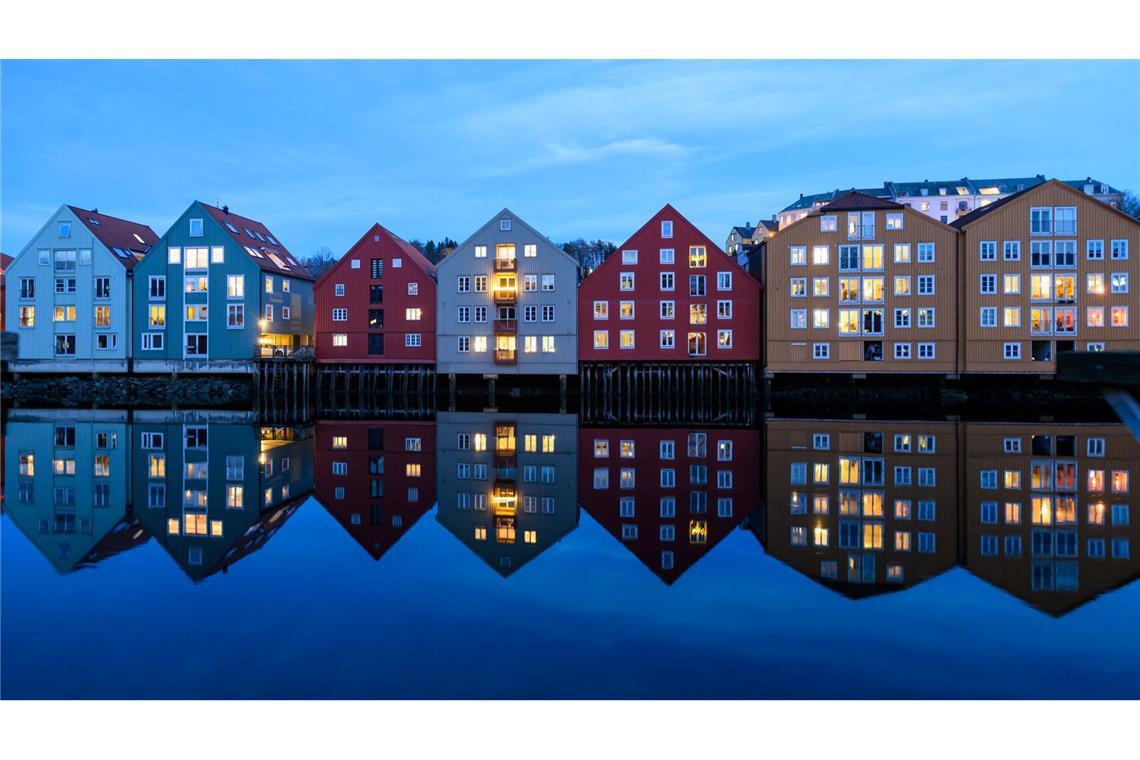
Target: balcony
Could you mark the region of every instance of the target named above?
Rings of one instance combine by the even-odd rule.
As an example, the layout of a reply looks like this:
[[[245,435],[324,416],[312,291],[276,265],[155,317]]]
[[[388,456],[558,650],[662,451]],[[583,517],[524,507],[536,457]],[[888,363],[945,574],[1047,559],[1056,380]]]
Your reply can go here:
[[[493,290],[493,299],[495,304],[514,304],[517,300],[517,288],[513,287],[502,287],[496,286]]]
[[[517,335],[517,319],[495,319],[493,322],[493,329],[496,334],[513,335]]]
[[[494,363],[497,365],[513,365],[517,364],[517,349],[501,349],[497,348],[494,352]]]
[[[284,359],[309,360],[314,358],[314,350],[312,346],[289,346],[262,344],[257,347],[255,358],[264,359]]]
[[[496,272],[516,272],[516,259],[513,257],[504,257],[494,259],[494,268]]]

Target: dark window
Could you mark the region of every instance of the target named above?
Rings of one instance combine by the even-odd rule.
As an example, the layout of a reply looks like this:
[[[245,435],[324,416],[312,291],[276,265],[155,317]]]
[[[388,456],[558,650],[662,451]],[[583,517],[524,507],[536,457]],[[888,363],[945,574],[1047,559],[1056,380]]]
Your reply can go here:
[[[368,334],[368,351],[369,355],[383,355],[384,351],[384,334],[382,333]]]
[[[1032,341],[1032,357],[1033,361],[1043,361],[1045,362],[1052,361],[1052,341]]]
[[[378,479],[372,479],[370,482],[370,498],[379,498],[383,497],[383,481]]]
[[[371,261],[371,279],[382,279],[383,275],[383,260],[378,258],[373,258]]]
[[[76,352],[76,340],[75,335],[56,334],[55,339],[55,353],[58,355],[74,355]]]
[[[1057,353],[1070,352],[1075,351],[1075,341],[1071,340],[1067,340],[1063,341],[1057,341],[1056,345]]]
[[[1032,436],[1031,443],[1032,454],[1038,456],[1049,456],[1052,452],[1052,441],[1051,436],[1045,435],[1036,435]]]
[[[866,432],[864,435],[864,442],[863,447],[865,453],[872,453],[881,454],[883,450],[883,432]]]
[[[383,285],[371,285],[369,293],[369,302],[373,304],[379,304],[383,303]]]
[[[1076,441],[1075,436],[1069,435],[1062,436],[1058,435],[1056,439],[1056,455],[1064,457],[1076,457]],[[1060,477],[1057,481],[1060,482]]]
[[[379,450],[383,449],[383,428],[376,427],[368,429],[368,448],[371,450]]]
[[[382,329],[384,326],[384,314],[383,310],[369,310],[369,329]]]
[[[882,341],[864,341],[864,361],[882,361]]]
[[[76,439],[76,431],[75,427],[69,426],[63,426],[55,428],[55,447],[74,447]]]
[[[379,474],[380,475],[384,474],[384,456],[371,456],[369,459],[369,473],[375,475]]]
[[[381,505],[377,504],[372,504],[370,510],[370,519],[371,525],[376,526],[381,525],[382,515]]]

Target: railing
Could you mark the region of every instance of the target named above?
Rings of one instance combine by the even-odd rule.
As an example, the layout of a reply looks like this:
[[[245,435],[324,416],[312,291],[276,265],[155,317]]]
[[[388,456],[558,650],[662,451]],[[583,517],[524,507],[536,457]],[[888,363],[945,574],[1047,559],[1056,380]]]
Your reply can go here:
[[[517,319],[495,319],[493,327],[496,334],[504,334],[513,335],[517,333]]]
[[[493,295],[494,302],[497,304],[512,304],[516,302],[517,298],[517,291],[513,288],[494,288]]]
[[[495,349],[494,354],[494,364],[512,365],[517,363],[517,351],[514,349]]]
[[[512,257],[508,258],[496,258],[494,266],[496,272],[512,272],[516,271],[516,259]]]
[[[302,360],[315,358],[314,349],[312,346],[282,346],[265,345],[259,346],[254,358],[267,359],[282,359],[286,358]]]

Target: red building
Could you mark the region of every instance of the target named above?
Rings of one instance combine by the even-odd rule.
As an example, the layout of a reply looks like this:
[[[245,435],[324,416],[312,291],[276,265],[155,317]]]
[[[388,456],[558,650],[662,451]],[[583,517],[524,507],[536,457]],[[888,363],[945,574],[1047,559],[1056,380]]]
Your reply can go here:
[[[314,287],[316,355],[318,363],[411,364],[435,362],[435,266],[413,246],[376,223]]]
[[[697,362],[701,361],[756,362],[760,357],[760,284],[672,206],[666,205],[580,284],[578,295],[579,362]]]
[[[315,473],[315,498],[373,558],[378,560],[434,505],[436,490],[435,466],[436,448],[435,423],[430,421],[319,421],[316,426]]]
[[[760,432],[747,429],[648,429],[582,428],[579,432],[579,498],[583,508],[667,584],[672,584],[760,505]]]
[[[6,281],[5,272],[14,258],[0,251],[0,333],[5,329],[6,297]]]

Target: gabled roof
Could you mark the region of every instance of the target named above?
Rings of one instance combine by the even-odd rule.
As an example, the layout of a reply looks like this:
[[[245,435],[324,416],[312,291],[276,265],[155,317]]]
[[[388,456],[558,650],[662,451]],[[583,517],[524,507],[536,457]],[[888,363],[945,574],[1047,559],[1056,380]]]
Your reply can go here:
[[[199,201],[198,202],[262,270],[312,281],[314,278],[296,258],[265,225],[258,221],[234,213],[225,206],[220,208]]]
[[[0,274],[2,274],[14,260],[14,257],[0,251]]]
[[[893,201],[871,195],[858,190],[852,189],[837,196],[820,209],[820,213],[839,211],[871,210],[882,209],[901,209],[905,207]]]
[[[837,190],[809,195],[801,194],[800,198],[781,211],[788,211],[813,208],[818,203],[826,203],[841,195],[843,191]],[[885,198],[891,198],[891,192],[885,187],[852,189],[857,192],[874,197]]]
[[[91,233],[114,255],[116,260],[128,269],[132,269],[158,240],[158,236],[149,226],[99,213],[97,209],[87,210],[74,206],[66,206]]]
[[[1056,187],[1063,188],[1065,191],[1099,204],[1105,209],[1135,223],[1140,223],[1119,209],[1105,203],[1090,195],[1084,193],[1083,189],[1075,188],[1071,182],[1065,182],[1054,179],[1049,180],[996,200],[956,219],[949,224],[956,229],[961,230],[1011,202],[1028,194],[1050,185]]]
[[[731,229],[736,232],[743,238],[751,238],[755,232],[756,228],[755,226],[746,225],[744,226],[735,226]]]
[[[400,248],[404,251],[407,256],[415,262],[418,266],[429,274],[436,275],[436,265],[429,260],[420,250],[378,223],[369,231],[371,235],[374,230],[379,230],[379,233],[387,237]]]
[[[455,250],[449,255],[440,260],[437,265],[437,269],[456,257],[454,253],[468,245],[472,240],[476,238],[485,230],[504,217],[508,217],[515,222],[520,224],[550,246],[557,252],[571,261],[578,267],[577,260],[515,213],[505,207],[456,246]]]

